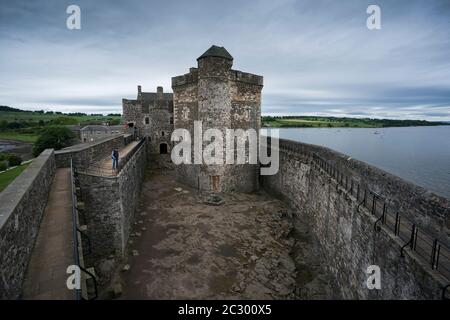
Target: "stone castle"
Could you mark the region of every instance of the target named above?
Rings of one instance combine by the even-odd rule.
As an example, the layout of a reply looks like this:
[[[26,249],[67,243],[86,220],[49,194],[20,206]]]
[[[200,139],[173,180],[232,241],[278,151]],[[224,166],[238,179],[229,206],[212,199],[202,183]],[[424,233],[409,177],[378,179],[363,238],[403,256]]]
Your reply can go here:
[[[172,84],[173,94],[163,94],[163,89],[158,87],[157,93],[143,93],[138,85],[138,96],[136,100],[123,100],[123,121],[141,136],[148,137],[151,147],[151,153],[167,153],[171,148],[170,135],[174,129],[180,128],[189,130],[192,138],[194,134],[194,121],[202,121],[204,131],[210,128],[220,129],[225,137],[225,129],[255,129],[258,133],[261,126],[261,94],[264,77],[232,69],[233,58],[224,47],[212,46],[197,59],[198,64],[197,68],[190,68],[189,73],[172,78]],[[258,189],[258,166],[254,164],[226,165],[212,165],[186,164],[177,167],[180,178],[189,184],[203,191],[221,192],[232,191],[250,192]]]
[[[165,167],[172,149],[171,134],[175,129],[184,128],[194,135],[194,121],[201,121],[204,129],[260,129],[262,77],[232,69],[233,57],[222,47],[213,46],[197,59],[199,65],[186,74],[172,78],[172,93],[165,93],[159,86],[156,93],[142,92],[140,85],[136,100],[123,99],[123,120],[129,131],[59,150],[45,149],[0,195],[0,299],[109,299],[120,295],[122,283],[126,298],[245,298],[334,298],[357,299],[447,299],[450,292],[450,201],[368,164],[324,147],[281,139],[270,145],[279,155],[279,171],[273,175],[259,175],[257,164],[225,165],[187,164]],[[374,290],[367,287],[368,266],[379,266],[382,273],[382,290]],[[81,267],[81,289],[73,290],[67,287],[67,265]],[[121,156],[117,170],[111,170],[111,149],[119,149]],[[217,198],[209,193],[223,192]],[[260,148],[269,148],[262,140]]]

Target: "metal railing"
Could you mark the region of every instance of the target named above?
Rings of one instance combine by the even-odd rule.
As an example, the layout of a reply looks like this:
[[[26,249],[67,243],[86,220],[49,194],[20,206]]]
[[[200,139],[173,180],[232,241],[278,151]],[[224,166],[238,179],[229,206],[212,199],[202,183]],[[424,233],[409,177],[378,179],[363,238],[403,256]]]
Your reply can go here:
[[[450,249],[438,239],[433,237],[418,227],[418,225],[399,212],[389,207],[387,200],[368,188],[363,186],[351,177],[350,178],[338,169],[338,167],[332,164],[304,145],[299,144],[294,146],[286,145],[288,146],[279,145],[279,150],[289,154],[301,155],[307,158],[309,162],[317,166],[325,172],[333,179],[349,194],[355,197],[358,204],[357,208],[364,206],[373,216],[377,218],[374,224],[374,229],[380,232],[382,224],[395,235],[394,236],[404,241],[404,245],[400,248],[400,255],[404,257],[404,252],[408,248],[415,253],[418,258],[423,261],[434,271],[440,274],[446,281],[450,281]],[[450,288],[450,284],[442,287],[442,299],[450,299],[446,295]],[[271,138],[269,138],[266,144],[260,145],[270,150]]]
[[[106,157],[88,162],[76,161],[74,163],[74,167],[76,171],[88,173],[100,176],[109,177],[116,176],[134,155],[136,153],[140,150],[142,146],[145,142],[145,138],[143,138],[123,157],[119,158],[118,168],[113,170],[112,165],[112,160],[109,155]],[[104,166],[106,162],[108,165]]]
[[[82,249],[83,247],[80,241],[82,237],[87,240],[88,245],[87,246],[88,250],[87,255],[92,252],[90,240],[87,234],[80,229],[79,224],[77,203],[76,180],[74,169],[73,160],[72,158],[70,162],[71,168],[71,182],[72,204],[73,243],[73,250],[74,262],[77,267],[83,272],[91,277],[93,281],[94,285],[95,295],[90,300],[96,299],[98,296],[98,290],[97,281],[95,275],[93,274],[84,267],[84,263],[82,263],[83,250]],[[75,289],[75,297],[77,301],[83,299],[82,288],[78,288],[80,289]],[[88,295],[86,291],[86,298]]]
[[[416,253],[421,259],[425,260],[431,269],[436,271],[446,279],[450,281],[450,250],[444,243],[428,234],[415,223],[399,212],[390,208],[386,200],[378,194],[366,187],[363,187],[353,179],[348,177],[335,166],[315,153],[312,154],[313,163],[325,172],[350,194],[354,196],[358,203],[358,207],[363,206],[374,216],[377,218],[374,224],[374,228],[377,232],[381,230],[380,224],[384,226],[394,234],[394,236],[400,238],[404,243],[400,250],[400,255],[404,257],[404,251],[408,248]]]

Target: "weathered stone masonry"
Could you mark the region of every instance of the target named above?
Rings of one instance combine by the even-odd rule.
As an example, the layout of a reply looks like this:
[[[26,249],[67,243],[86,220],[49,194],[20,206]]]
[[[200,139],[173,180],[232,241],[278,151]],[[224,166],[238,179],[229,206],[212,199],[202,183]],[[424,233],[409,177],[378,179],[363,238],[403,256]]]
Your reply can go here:
[[[231,69],[233,62],[233,57],[222,47],[213,46],[197,59],[199,68],[191,68],[189,73],[172,78],[172,87],[174,94],[174,129],[188,129],[193,140],[194,136],[194,121],[202,121],[204,132],[209,129],[219,129],[225,138],[226,129],[253,129],[258,132],[261,125],[261,94],[264,77]],[[232,165],[228,164],[216,165],[183,164],[176,167],[178,172],[185,182],[203,191],[222,192],[235,191],[250,192],[258,189],[258,166],[250,164]],[[204,142],[203,147],[210,143]]]
[[[77,163],[81,163],[86,164],[103,158],[111,153],[114,148],[120,148],[127,144],[133,136],[129,135],[118,134],[111,137],[104,138],[94,142],[81,144],[55,151],[56,162],[57,168],[70,167],[70,162],[71,158]]]
[[[137,99],[122,99],[123,113],[122,120],[124,125],[128,126],[129,132],[141,137],[147,137],[148,143],[147,145],[149,153],[153,154],[166,153],[170,152],[171,142],[170,138],[173,130],[173,93],[164,93],[162,87],[157,87],[157,92],[141,92],[141,86],[138,86],[138,90]]]
[[[53,149],[47,149],[40,154],[19,177],[14,180],[0,195],[0,292],[0,299],[16,299],[20,297],[21,292],[27,266],[31,256],[41,220],[47,201],[50,188],[56,169]]]
[[[420,259],[415,252],[406,249],[404,258],[400,257],[400,248],[406,243],[382,225],[379,232],[375,231],[374,224],[377,219],[355,199],[354,192],[350,193],[316,165],[310,156],[315,153],[337,168],[343,175],[353,178],[355,187],[359,183],[361,191],[366,188],[376,192],[388,201],[390,210],[398,210],[406,217],[416,223],[419,228],[448,245],[449,233],[450,206],[447,200],[427,192],[423,189],[367,164],[350,158],[327,148],[284,140],[280,140],[280,170],[275,176],[262,176],[262,184],[265,189],[283,198],[293,207],[297,209],[297,214],[306,216],[312,233],[319,242],[325,268],[334,275],[344,298],[373,299],[439,299],[447,280]],[[366,285],[367,277],[366,270],[369,265],[377,265],[381,268],[382,290],[368,290]]]
[[[109,177],[80,172],[77,173],[81,189],[82,199],[85,204],[85,212],[88,234],[91,240],[92,254],[85,257],[89,264],[94,265],[101,287],[108,286],[118,262],[123,257],[127,244],[131,228],[134,221],[134,215],[140,192],[147,162],[147,150],[145,142],[139,148],[122,169],[117,176]]]

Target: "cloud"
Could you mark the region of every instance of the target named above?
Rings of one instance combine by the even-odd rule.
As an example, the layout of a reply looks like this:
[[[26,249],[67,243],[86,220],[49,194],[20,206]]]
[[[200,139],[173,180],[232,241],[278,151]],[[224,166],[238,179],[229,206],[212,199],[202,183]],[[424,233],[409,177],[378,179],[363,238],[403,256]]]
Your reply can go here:
[[[417,117],[436,120],[450,120],[450,6],[448,1],[377,1],[382,13],[382,30],[370,31],[366,28],[366,8],[372,1],[287,0],[217,1],[198,0],[184,1],[167,0],[163,1],[100,1],[77,0],[82,16],[82,30],[70,31],[65,27],[66,7],[74,1],[31,1],[19,0],[2,3],[0,13],[0,104],[26,108],[47,108],[66,111],[90,110],[94,112],[121,111],[121,98],[133,98],[136,94],[136,85],[140,83],[145,91],[153,91],[160,84],[169,92],[171,76],[182,74],[196,64],[196,58],[212,44],[224,45],[234,57],[234,68],[264,76],[263,102],[262,111],[266,114],[294,114],[319,113],[325,115],[354,115],[401,118]]]

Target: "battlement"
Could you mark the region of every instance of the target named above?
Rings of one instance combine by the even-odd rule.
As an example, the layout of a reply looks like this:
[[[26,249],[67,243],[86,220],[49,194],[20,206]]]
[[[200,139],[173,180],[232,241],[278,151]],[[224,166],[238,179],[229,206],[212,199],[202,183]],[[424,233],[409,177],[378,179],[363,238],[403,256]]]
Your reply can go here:
[[[230,70],[230,74],[229,77],[230,81],[248,84],[250,85],[263,86],[263,76],[258,75],[237,70]],[[180,76],[172,77],[172,87],[177,87],[185,85],[193,84],[197,84],[199,75],[198,68],[193,67],[189,69],[190,72]]]
[[[232,70],[232,80],[238,82],[254,85],[261,86],[263,86],[263,77],[259,75],[244,72],[237,70]]]
[[[190,68],[190,72],[180,76],[172,77],[172,88],[174,87],[178,87],[191,84],[197,84],[198,80],[198,69],[196,68]]]

